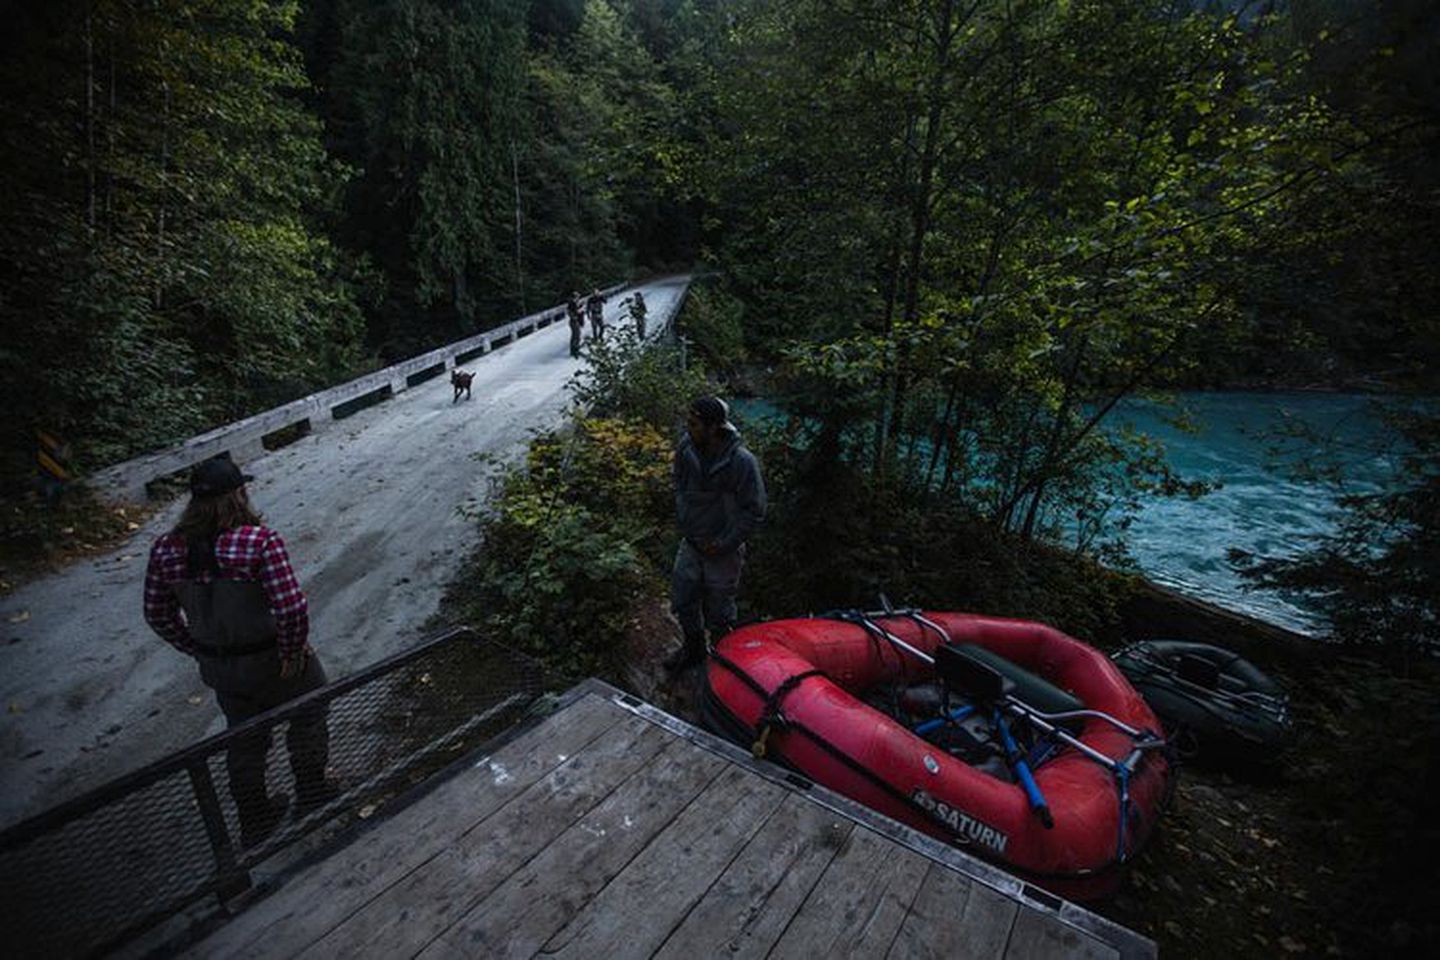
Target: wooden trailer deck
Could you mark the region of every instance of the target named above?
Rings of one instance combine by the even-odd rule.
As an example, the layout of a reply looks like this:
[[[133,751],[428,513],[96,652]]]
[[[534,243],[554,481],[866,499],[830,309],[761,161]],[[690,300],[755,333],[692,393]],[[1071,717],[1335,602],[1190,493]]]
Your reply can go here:
[[[409,805],[292,872],[279,886],[189,949],[189,957],[224,957],[659,957],[692,960],[718,956],[760,957],[1123,958],[1155,956],[1154,943],[1126,929],[1027,886],[999,870],[785,772],[593,679],[567,693],[561,709],[492,750],[463,760]]]

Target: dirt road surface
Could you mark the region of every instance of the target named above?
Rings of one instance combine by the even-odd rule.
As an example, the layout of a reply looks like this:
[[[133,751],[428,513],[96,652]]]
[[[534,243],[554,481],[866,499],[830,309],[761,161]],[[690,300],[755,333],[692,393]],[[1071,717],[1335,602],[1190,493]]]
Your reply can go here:
[[[474,372],[473,399],[453,403],[448,377],[430,380],[242,467],[257,478],[250,485],[251,500],[286,541],[311,606],[312,642],[333,680],[415,643],[466,556],[477,547],[476,525],[461,515],[461,507],[481,505],[495,469],[474,456],[514,457],[534,430],[557,425],[571,399],[564,386],[580,365],[568,353],[568,326],[558,322],[462,366]],[[183,498],[165,508],[119,549],[17,589],[0,600],[0,686],[5,712],[0,718],[0,827],[16,822],[224,728],[222,718],[192,661],[158,639],[142,620],[141,595],[149,546],[180,514]],[[681,299],[688,277],[643,284],[653,332],[663,327]],[[625,292],[606,303],[607,322],[618,322]]]

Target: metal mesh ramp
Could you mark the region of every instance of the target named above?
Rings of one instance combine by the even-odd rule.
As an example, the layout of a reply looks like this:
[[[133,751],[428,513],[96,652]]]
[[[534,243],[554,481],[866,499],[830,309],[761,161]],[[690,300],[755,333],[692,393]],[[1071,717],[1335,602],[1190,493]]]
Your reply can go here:
[[[251,867],[322,826],[372,814],[390,799],[517,721],[543,689],[542,672],[534,660],[458,628],[110,783],[0,833],[0,926],[7,932],[6,954],[14,957],[87,955],[112,947],[206,896],[230,897],[249,888]],[[330,735],[329,773],[342,790],[336,798],[298,818],[293,809],[263,844],[241,850],[236,812],[226,780],[226,751],[237,738],[262,729],[272,740],[266,772],[272,794],[290,792],[290,774],[283,734],[291,716],[318,708],[325,712]]]

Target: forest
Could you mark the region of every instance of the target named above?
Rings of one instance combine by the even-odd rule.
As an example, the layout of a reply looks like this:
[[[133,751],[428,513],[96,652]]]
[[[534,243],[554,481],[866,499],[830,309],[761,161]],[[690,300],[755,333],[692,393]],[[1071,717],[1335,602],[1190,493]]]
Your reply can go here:
[[[613,675],[621,638],[639,600],[655,594],[668,548],[664,458],[676,411],[662,400],[709,388],[764,397],[788,416],[748,433],[776,492],[773,516],[753,558],[746,614],[777,616],[903,589],[907,599],[1051,620],[1093,642],[1111,640],[1122,585],[1095,570],[1126,570],[1125,511],[1139,494],[1200,495],[1149,437],[1103,428],[1118,402],[1183,389],[1303,389],[1375,394],[1408,448],[1402,489],[1350,499],[1342,527],[1300,559],[1237,558],[1257,583],[1309,591],[1331,620],[1333,650],[1361,651],[1362,700],[1392,712],[1364,729],[1377,736],[1405,709],[1416,722],[1383,759],[1351,743],[1296,775],[1293,876],[1313,874],[1355,791],[1391,784],[1333,861],[1346,881],[1286,914],[1312,932],[1263,943],[1243,922],[1195,921],[1193,897],[1176,892],[1170,910],[1119,912],[1180,955],[1325,953],[1402,953],[1426,942],[1425,885],[1402,889],[1440,842],[1418,806],[1435,783],[1434,645],[1440,641],[1440,345],[1440,10],[1429,0],[60,0],[7,5],[0,152],[0,480],[6,539],[44,539],[49,521],[34,482],[37,431],[63,440],[68,471],[84,474],[562,301],[569,292],[679,270],[700,276],[681,322],[692,362],[679,372],[672,353],[594,349],[578,391],[598,415],[569,438],[543,438],[508,485],[462,605],[502,636],[566,638],[572,669]],[[1317,697],[1336,674],[1267,662]],[[528,604],[510,602],[537,578],[560,586]],[[1317,935],[1343,902],[1356,912],[1337,932]],[[560,518],[545,506],[569,489]]]
[[[1005,477],[978,507],[1023,535],[1035,529],[1047,491],[1098,453],[1090,421],[1114,396],[1139,389],[1248,383],[1429,389],[1434,368],[1435,78],[1426,53],[1434,18],[1421,0],[1262,2],[721,2],[666,0],[196,2],[71,1],[14,5],[3,65],[5,126],[0,199],[6,491],[29,475],[37,428],[64,438],[83,472],[462,336],[633,270],[701,266],[717,271],[733,320],[706,344],[720,366],[762,358],[807,379],[825,422],[841,433],[864,422],[877,474],[920,440],[932,453],[919,469],[943,490],[962,489],[975,471]]]

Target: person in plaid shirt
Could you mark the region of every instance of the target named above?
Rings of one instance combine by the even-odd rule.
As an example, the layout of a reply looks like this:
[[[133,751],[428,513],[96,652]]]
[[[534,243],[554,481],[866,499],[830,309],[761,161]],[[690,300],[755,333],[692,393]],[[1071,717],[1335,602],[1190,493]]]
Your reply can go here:
[[[196,659],[203,682],[212,689],[230,727],[326,684],[324,669],[308,642],[308,606],[280,535],[264,525],[248,499],[245,484],[252,479],[227,458],[221,456],[198,465],[190,476],[191,499],[175,528],[158,538],[151,550],[145,579],[144,616],[151,629],[177,650]],[[242,846],[252,847],[271,833],[285,815],[287,800],[269,795],[265,773],[271,733],[267,728],[234,742],[226,755],[230,786],[239,816]],[[323,705],[289,719],[286,745],[296,783],[298,810],[305,811],[333,798],[338,790],[325,778],[329,736]]]

